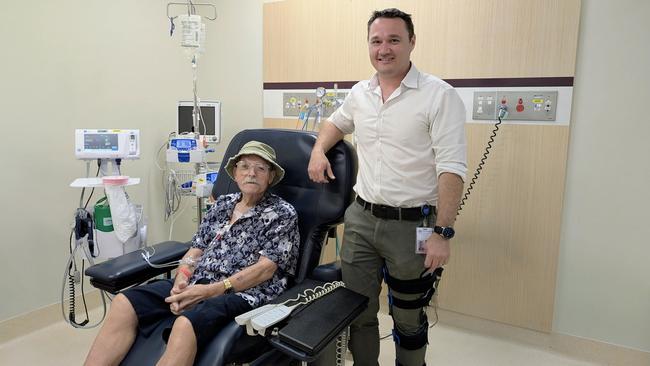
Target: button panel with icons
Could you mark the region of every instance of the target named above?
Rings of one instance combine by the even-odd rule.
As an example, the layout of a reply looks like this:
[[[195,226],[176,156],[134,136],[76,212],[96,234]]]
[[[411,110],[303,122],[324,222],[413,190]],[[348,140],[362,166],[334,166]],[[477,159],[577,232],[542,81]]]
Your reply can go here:
[[[493,92],[474,92],[472,118],[475,120],[492,120],[496,119],[496,106],[506,106],[508,113],[504,120],[545,121],[555,121],[558,95],[558,91],[495,91]]]

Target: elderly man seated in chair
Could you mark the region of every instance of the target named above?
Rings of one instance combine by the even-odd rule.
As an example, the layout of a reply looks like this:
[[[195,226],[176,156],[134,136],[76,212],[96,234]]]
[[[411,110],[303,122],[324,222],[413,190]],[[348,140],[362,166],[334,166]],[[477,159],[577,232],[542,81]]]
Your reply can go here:
[[[299,237],[296,212],[293,206],[266,190],[283,179],[284,171],[277,163],[274,149],[260,142],[252,141],[243,146],[239,153],[228,161],[225,170],[237,184],[241,193],[220,196],[204,218],[192,241],[192,245],[183,258],[174,280],[161,280],[126,290],[114,298],[106,321],[94,342],[86,360],[86,365],[118,365],[128,352],[135,339],[137,327],[144,333],[162,319],[174,316],[173,326],[162,334],[168,345],[158,365],[191,365],[198,350],[225,325],[241,314],[272,300],[283,292],[287,285],[287,276],[294,274],[298,255]]]

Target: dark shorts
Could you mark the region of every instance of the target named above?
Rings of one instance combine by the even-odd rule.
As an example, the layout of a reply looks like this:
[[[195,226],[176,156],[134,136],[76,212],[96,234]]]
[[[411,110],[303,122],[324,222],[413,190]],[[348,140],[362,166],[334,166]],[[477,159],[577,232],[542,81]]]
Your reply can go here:
[[[208,342],[227,324],[237,316],[252,309],[248,302],[238,295],[230,294],[215,297],[202,301],[180,315],[189,319],[193,327],[199,348]],[[122,292],[132,304],[138,318],[138,329],[145,336],[149,336],[156,329],[159,322],[166,319],[172,319],[178,317],[170,311],[169,304],[164,301],[170,294],[173,284],[173,280],[160,280],[126,290]],[[166,342],[172,329],[168,328],[163,331],[163,337]]]

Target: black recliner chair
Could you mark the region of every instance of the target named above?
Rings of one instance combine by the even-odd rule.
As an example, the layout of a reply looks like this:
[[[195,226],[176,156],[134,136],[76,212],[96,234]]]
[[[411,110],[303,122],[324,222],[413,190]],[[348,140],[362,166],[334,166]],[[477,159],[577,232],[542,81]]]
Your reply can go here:
[[[329,232],[342,222],[345,210],[355,197],[352,188],[355,182],[357,163],[356,153],[351,145],[345,141],[338,142],[327,154],[336,178],[328,184],[317,184],[308,179],[307,168],[311,151],[316,138],[315,133],[295,130],[260,129],[242,131],[232,139],[224,156],[218,179],[213,188],[213,196],[239,191],[237,185],[227,175],[224,169],[225,164],[230,157],[236,154],[245,143],[251,140],[257,140],[268,144],[276,150],[279,163],[286,171],[284,179],[269,190],[282,197],[294,206],[298,212],[301,247],[296,276],[292,280],[294,288],[321,283],[316,281],[331,281],[340,279],[340,270],[333,264],[318,266],[322,247]],[[200,351],[195,362],[196,365],[222,365],[230,363],[250,363],[254,365],[280,365],[287,361],[286,353],[305,356],[303,352],[292,353],[291,347],[277,347],[285,353],[279,353],[262,336],[246,336],[244,328],[233,321],[218,334],[210,344]],[[114,293],[162,273],[164,270],[149,267],[136,251],[89,268],[86,273],[95,287]],[[157,329],[147,338],[140,333],[122,365],[143,365],[152,364],[163,354],[165,346],[161,336],[162,330],[171,324],[162,321]],[[156,245],[156,254],[150,259],[154,263],[163,263],[180,258],[189,249],[189,243],[166,242]],[[310,361],[318,357],[311,354],[301,359]],[[340,327],[346,327],[353,317]]]

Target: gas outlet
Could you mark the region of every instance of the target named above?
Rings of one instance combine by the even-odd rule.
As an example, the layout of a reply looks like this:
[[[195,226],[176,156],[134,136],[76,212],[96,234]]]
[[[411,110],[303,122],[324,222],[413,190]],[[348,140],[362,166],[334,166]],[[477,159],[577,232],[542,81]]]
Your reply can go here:
[[[499,102],[498,104],[507,108],[508,113],[504,120],[556,121],[556,112],[558,95],[557,91],[498,91],[493,92],[474,92],[473,109],[473,120],[492,120],[496,119],[496,114],[495,101]]]

